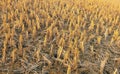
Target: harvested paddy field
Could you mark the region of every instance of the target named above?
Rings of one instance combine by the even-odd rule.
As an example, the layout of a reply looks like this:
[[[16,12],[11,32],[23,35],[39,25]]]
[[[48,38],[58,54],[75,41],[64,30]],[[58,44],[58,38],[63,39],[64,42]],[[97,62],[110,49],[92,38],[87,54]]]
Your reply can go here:
[[[0,0],[0,74],[120,74],[120,8],[119,3],[120,1],[116,0],[110,0],[105,1],[101,0]]]

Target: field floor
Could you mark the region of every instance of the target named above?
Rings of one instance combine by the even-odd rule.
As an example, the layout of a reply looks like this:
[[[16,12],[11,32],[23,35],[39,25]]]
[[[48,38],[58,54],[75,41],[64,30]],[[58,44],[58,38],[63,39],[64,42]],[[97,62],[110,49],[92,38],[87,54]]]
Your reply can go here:
[[[0,74],[120,74],[120,4],[119,6],[120,2],[119,0],[0,0]]]

